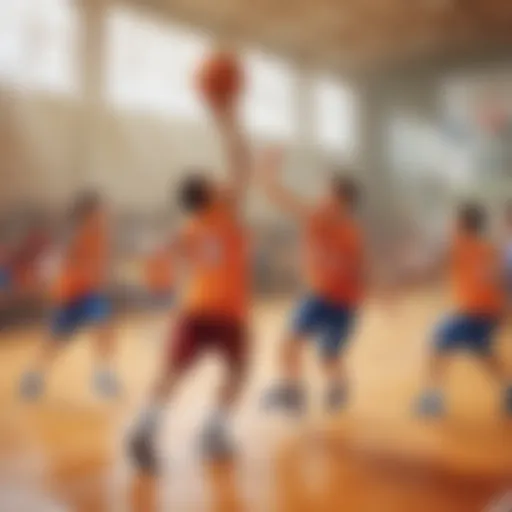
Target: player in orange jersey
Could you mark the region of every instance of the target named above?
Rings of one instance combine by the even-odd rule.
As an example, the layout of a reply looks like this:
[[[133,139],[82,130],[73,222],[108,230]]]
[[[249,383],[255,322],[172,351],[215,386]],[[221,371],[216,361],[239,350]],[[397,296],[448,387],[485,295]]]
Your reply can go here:
[[[439,325],[435,335],[429,365],[428,378],[426,391],[419,398],[417,408],[420,414],[428,416],[438,416],[443,414],[445,409],[442,387],[451,356],[464,350],[473,353],[503,388],[503,407],[506,412],[512,413],[512,382],[507,376],[505,367],[495,352],[493,346],[494,336],[503,318],[505,305],[505,292],[503,267],[500,253],[485,235],[487,216],[483,208],[477,204],[469,203],[460,207],[451,252],[451,275],[453,283],[455,304],[455,312]]]
[[[263,184],[267,194],[275,204],[290,214],[299,222],[303,237],[303,258],[306,290],[293,315],[293,319],[284,338],[281,361],[282,381],[265,396],[265,405],[300,412],[305,404],[300,361],[304,344],[311,335],[316,337],[327,383],[325,405],[328,410],[335,411],[343,407],[348,399],[348,387],[344,356],[356,322],[357,314],[364,294],[365,268],[365,254],[361,232],[356,212],[360,197],[359,187],[352,178],[335,174],[330,179],[323,196],[315,205],[309,205],[279,185],[276,177],[281,165],[282,156],[279,151],[270,151],[262,167],[265,171]]]
[[[111,396],[117,394],[119,386],[111,367],[114,340],[110,320],[110,305],[105,291],[109,260],[109,242],[106,209],[98,194],[92,191],[88,191],[79,195],[73,205],[70,216],[72,225],[70,240],[65,249],[57,273],[50,290],[50,299],[52,310],[50,338],[43,343],[34,367],[23,375],[20,387],[22,394],[28,398],[36,398],[43,390],[45,373],[61,350],[64,344],[79,327],[94,327],[97,343],[98,365],[94,373],[94,386],[98,392]]]
[[[168,351],[163,367],[152,389],[149,402],[137,419],[130,444],[131,453],[139,468],[151,471],[157,467],[156,453],[154,443],[165,405],[177,385],[190,367],[204,352],[213,351],[220,355],[228,368],[212,414],[208,419],[202,435],[203,448],[207,456],[218,457],[228,455],[233,447],[228,432],[227,418],[236,402],[245,378],[250,284],[248,240],[242,212],[244,204],[250,163],[248,150],[233,109],[217,109],[214,113],[216,124],[223,140],[229,169],[228,182],[223,185],[215,182],[206,171],[191,171],[177,190],[181,206],[187,217],[175,241],[175,257],[185,268],[186,282],[179,301],[176,323],[169,340]]]

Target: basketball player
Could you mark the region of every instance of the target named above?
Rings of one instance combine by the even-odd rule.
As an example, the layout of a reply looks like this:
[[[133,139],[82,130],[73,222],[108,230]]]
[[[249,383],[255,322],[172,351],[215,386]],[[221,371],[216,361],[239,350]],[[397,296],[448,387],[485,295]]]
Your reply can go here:
[[[358,185],[350,178],[335,174],[331,176],[322,198],[314,205],[309,205],[282,187],[277,180],[277,174],[281,166],[282,156],[278,150],[267,153],[263,185],[269,198],[278,206],[294,217],[302,231],[304,246],[304,272],[306,276],[306,292],[296,307],[291,324],[284,337],[281,361],[282,381],[265,396],[265,406],[282,408],[291,412],[301,412],[305,405],[305,401],[300,360],[305,342],[311,335],[316,337],[327,385],[325,407],[332,413],[344,407],[348,398],[348,389],[344,355],[356,322],[357,314],[363,294],[364,266],[364,252],[361,232],[356,216],[360,193]]]
[[[460,206],[451,253],[451,270],[455,296],[455,312],[442,322],[436,331],[429,364],[426,389],[419,399],[417,406],[419,414],[430,416],[444,415],[445,407],[442,389],[447,369],[453,355],[465,350],[475,355],[490,374],[503,388],[503,408],[506,413],[512,413],[512,380],[507,376],[505,367],[495,352],[493,344],[495,334],[503,318],[505,302],[503,266],[499,252],[487,239],[486,234],[487,214],[481,206],[471,203]]]
[[[180,202],[187,219],[175,242],[175,255],[187,269],[188,277],[173,332],[170,338],[166,360],[151,392],[149,402],[139,414],[131,440],[131,453],[140,469],[152,471],[157,468],[155,441],[166,403],[172,396],[176,387],[193,363],[206,351],[214,351],[221,355],[228,369],[213,410],[202,433],[202,443],[205,456],[215,458],[229,455],[232,449],[227,422],[244,382],[246,358],[249,279],[247,236],[242,217],[249,166],[248,148],[238,126],[234,110],[230,108],[213,107],[215,121],[224,143],[229,170],[228,181],[224,186],[213,181],[206,171],[192,172],[185,178],[178,191]]]
[[[50,292],[53,311],[51,318],[50,337],[42,343],[34,367],[23,375],[20,385],[21,395],[32,399],[37,397],[44,391],[45,374],[65,344],[72,336],[78,328],[89,327],[94,328],[97,346],[98,364],[93,376],[93,384],[97,391],[104,395],[113,396],[119,392],[119,384],[111,368],[111,362],[114,346],[112,327],[110,321],[110,306],[105,294],[105,288],[108,269],[108,236],[106,208],[98,194],[88,190],[77,197],[71,210],[70,217],[72,226],[70,240],[66,247]]]

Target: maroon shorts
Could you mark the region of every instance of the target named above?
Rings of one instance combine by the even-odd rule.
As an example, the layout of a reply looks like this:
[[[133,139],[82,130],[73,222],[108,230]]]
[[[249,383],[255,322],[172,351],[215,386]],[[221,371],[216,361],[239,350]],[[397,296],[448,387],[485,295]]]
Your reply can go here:
[[[242,321],[221,317],[197,315],[186,315],[178,319],[170,339],[170,348],[169,361],[172,368],[184,369],[197,359],[204,352],[211,351],[219,353],[231,367],[240,368],[244,366],[247,343],[247,331],[246,326]]]

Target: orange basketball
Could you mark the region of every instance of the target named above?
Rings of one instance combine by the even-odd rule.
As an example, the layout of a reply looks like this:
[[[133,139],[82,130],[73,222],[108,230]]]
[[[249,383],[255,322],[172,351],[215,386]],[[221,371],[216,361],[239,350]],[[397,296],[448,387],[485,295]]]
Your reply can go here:
[[[236,101],[242,87],[243,75],[241,66],[236,56],[227,52],[217,52],[208,56],[202,63],[198,71],[198,86],[200,94],[208,104],[216,106],[226,106]]]

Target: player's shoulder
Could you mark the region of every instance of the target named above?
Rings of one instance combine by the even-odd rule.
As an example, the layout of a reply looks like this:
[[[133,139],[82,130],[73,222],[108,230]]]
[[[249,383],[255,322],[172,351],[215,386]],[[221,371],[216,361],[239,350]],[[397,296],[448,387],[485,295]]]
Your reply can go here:
[[[317,207],[313,207],[306,212],[303,218],[303,221],[306,226],[313,227],[320,227],[325,226],[333,222],[332,216],[328,210],[324,207],[320,206],[315,206]]]

